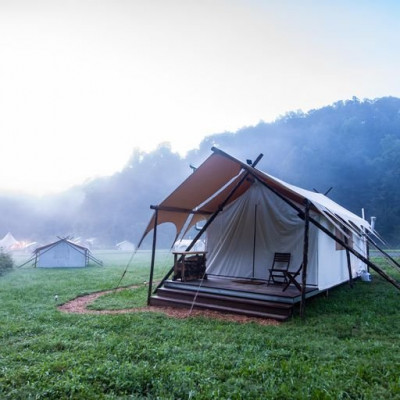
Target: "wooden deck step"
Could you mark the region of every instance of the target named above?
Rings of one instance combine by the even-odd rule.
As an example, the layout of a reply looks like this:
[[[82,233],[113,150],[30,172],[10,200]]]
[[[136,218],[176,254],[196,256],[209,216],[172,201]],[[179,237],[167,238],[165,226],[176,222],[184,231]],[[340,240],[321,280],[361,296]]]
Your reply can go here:
[[[192,309],[205,309],[229,313],[249,316],[254,317],[273,319],[280,321],[285,321],[290,317],[284,315],[267,312],[260,312],[235,308],[221,306],[219,305],[205,304],[198,302],[196,302]],[[156,306],[167,307],[176,307],[181,308],[190,309],[192,305],[192,301],[180,300],[173,300],[169,298],[164,298],[157,296],[153,296],[150,301],[150,305]]]
[[[187,300],[191,302],[196,298],[196,302],[201,300],[204,304],[223,305],[221,306],[228,305],[239,308],[262,312],[269,308],[273,308],[276,312],[276,313],[285,315],[290,314],[293,308],[293,305],[289,303],[276,302],[263,300],[258,300],[247,298],[202,292],[188,291],[190,290],[173,289],[162,287],[157,290],[157,296],[175,299]]]
[[[286,320],[292,315],[293,309],[293,305],[285,303],[258,300],[215,294],[196,292],[185,290],[173,289],[162,287],[157,290],[157,294],[152,296],[150,300],[150,304],[156,306],[164,306],[186,308],[190,308],[203,309],[207,309],[244,315],[265,318],[271,318],[282,321]]]

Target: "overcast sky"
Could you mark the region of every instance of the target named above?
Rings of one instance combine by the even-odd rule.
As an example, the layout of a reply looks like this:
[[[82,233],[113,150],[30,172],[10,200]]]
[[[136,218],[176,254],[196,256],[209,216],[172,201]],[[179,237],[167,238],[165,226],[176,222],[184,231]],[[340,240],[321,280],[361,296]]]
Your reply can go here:
[[[198,145],[204,136],[273,120],[289,111],[301,110],[306,111],[356,96],[361,99],[400,95],[400,22],[400,1],[351,0],[297,0],[124,0],[0,0],[0,124],[1,136],[0,159],[0,191],[41,194],[60,191],[91,178],[111,174],[123,168],[135,147],[149,152],[163,142],[170,142],[173,150],[182,154]]]

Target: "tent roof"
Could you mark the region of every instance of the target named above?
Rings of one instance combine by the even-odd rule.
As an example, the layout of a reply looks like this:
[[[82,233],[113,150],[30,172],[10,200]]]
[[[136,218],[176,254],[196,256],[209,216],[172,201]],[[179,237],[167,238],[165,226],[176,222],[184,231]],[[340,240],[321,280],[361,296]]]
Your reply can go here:
[[[326,218],[340,229],[343,224],[348,229],[359,232],[365,229],[371,232],[371,227],[367,221],[349,211],[322,194],[313,192],[294,186],[254,168],[244,163],[216,148],[212,148],[213,153],[180,185],[163,201],[157,206],[151,207],[158,210],[157,224],[168,222],[173,223],[177,228],[177,238],[184,228],[188,229],[201,219],[206,219],[212,214],[216,212],[237,184],[247,172],[248,176],[230,198],[227,204],[231,203],[250,188],[255,179],[260,181],[284,198],[294,203],[302,210],[306,199],[310,201],[313,210]],[[143,239],[155,226],[155,216],[154,214],[140,242],[141,243]]]
[[[62,238],[58,240],[49,244],[39,247],[34,250],[34,253],[38,253],[46,249],[56,246],[61,243],[64,242],[68,244],[69,246],[74,247],[78,250],[85,252],[89,250],[87,248],[77,244],[70,241],[65,238]]]

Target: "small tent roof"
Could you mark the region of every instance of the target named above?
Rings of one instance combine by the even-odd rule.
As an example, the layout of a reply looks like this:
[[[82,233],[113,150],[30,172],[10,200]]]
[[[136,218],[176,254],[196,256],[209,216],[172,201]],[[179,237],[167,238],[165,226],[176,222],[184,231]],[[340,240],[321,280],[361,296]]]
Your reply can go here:
[[[71,246],[76,248],[81,251],[85,252],[89,251],[87,248],[72,242],[65,238],[62,238],[58,240],[49,244],[39,247],[34,250],[34,253],[38,253],[42,252],[42,251],[55,246],[62,242],[66,243]]]
[[[371,231],[370,223],[336,203],[324,195],[303,189],[287,183],[244,163],[217,148],[212,148],[213,153],[180,185],[163,201],[157,206],[152,206],[158,210],[157,225],[167,222],[173,223],[177,228],[177,238],[185,226],[186,231],[200,220],[206,219],[212,214],[216,212],[246,172],[250,179],[245,180],[225,204],[229,204],[246,192],[251,186],[255,179],[259,180],[276,193],[302,207],[306,199],[309,200],[314,211],[322,215],[330,221],[340,229],[342,225],[349,229],[359,233],[365,230]],[[140,242],[141,243],[144,238],[155,226],[155,216],[154,214]]]

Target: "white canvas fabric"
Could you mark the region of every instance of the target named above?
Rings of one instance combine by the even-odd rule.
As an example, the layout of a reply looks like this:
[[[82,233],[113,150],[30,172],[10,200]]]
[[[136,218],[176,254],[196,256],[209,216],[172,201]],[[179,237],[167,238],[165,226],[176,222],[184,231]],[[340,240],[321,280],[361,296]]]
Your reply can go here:
[[[306,198],[331,222],[340,230],[341,223],[345,223],[347,228],[358,231],[368,231],[372,233],[372,229],[370,225],[367,221],[351,212],[321,193],[312,192],[287,183],[264,173],[266,175],[271,179],[273,179],[292,191],[301,195]]]
[[[295,210],[262,185],[255,183],[249,190],[218,215],[207,231],[207,273],[224,276],[263,279],[268,279],[268,269],[272,264],[273,257],[275,252],[288,252],[292,254],[290,270],[297,270],[302,263],[303,255],[304,231],[304,221],[299,218]],[[310,284],[317,284],[316,258],[317,234],[316,228],[310,225],[309,240],[309,258],[308,271]]]
[[[291,253],[291,262],[289,270],[296,271],[302,263],[303,257],[304,235],[304,222],[293,208],[261,184],[254,183],[250,189],[218,215],[207,231],[207,274],[239,278],[268,279],[269,272],[275,252],[286,252]],[[311,223],[309,229],[307,277],[307,286],[314,286],[321,290],[327,289],[349,280],[349,275],[346,251],[336,245],[335,241]],[[365,267],[356,256],[350,255],[352,277],[356,277],[358,272]],[[360,236],[352,234],[353,247],[362,254],[366,254],[365,244]],[[313,217],[333,233],[337,229],[333,223],[312,212]],[[300,275],[297,280],[302,280]]]
[[[66,241],[60,241],[51,246],[38,251],[37,258],[37,267],[42,268],[72,267],[85,267],[87,264],[87,259],[85,250]]]

